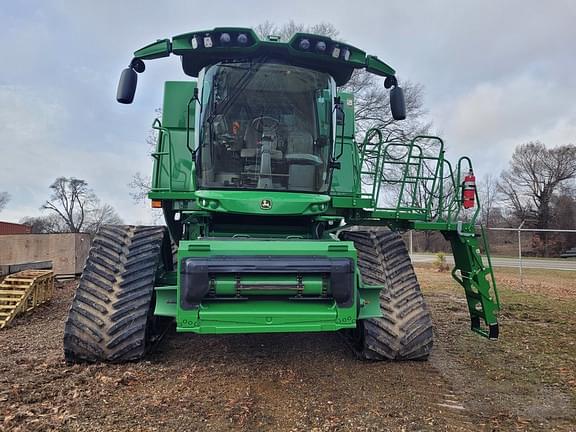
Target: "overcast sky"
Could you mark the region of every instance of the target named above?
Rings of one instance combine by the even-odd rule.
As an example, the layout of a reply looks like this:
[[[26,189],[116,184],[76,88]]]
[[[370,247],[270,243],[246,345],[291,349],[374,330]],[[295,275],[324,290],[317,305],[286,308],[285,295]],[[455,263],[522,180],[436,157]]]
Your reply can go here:
[[[0,5],[0,40],[2,59],[0,74],[0,191],[8,191],[13,199],[0,216],[1,220],[18,221],[21,217],[41,214],[38,209],[49,194],[48,187],[57,176],[74,176],[86,180],[102,200],[113,205],[126,223],[149,223],[150,213],[146,207],[132,204],[127,185],[135,172],[148,173],[152,166],[145,141],[156,108],[160,106],[163,80],[186,79],[176,57],[149,62],[146,73],[141,75],[134,105],[121,105],[114,102],[118,76],[129,61],[134,50],[158,39],[217,26],[253,26],[267,20],[281,24],[291,19],[302,24],[330,22],[338,28],[343,39],[381,58],[396,69],[399,77],[423,84],[425,91],[425,106],[437,132],[447,141],[449,158],[471,154],[480,177],[489,172],[496,174],[504,167],[516,144],[538,139],[551,146],[576,142],[576,1],[456,1],[310,1],[260,2],[248,0],[205,2],[198,1],[20,0]]]

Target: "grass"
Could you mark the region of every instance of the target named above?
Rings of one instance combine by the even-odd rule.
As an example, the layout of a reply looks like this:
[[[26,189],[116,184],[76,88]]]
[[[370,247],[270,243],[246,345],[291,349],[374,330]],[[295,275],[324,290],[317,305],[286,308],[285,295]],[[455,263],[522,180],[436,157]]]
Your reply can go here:
[[[468,323],[467,310],[462,289],[450,279],[449,275],[435,272],[428,266],[418,265],[417,272],[424,292],[429,298],[439,342],[449,347],[446,354],[450,363],[460,369],[461,375],[470,379],[459,378],[462,386],[471,389],[472,393],[469,403],[474,404],[474,398],[482,396],[489,402],[494,422],[503,422],[509,426],[518,421],[527,421],[533,428],[552,419],[570,424],[576,419],[576,280],[570,272],[547,270],[525,270],[524,275],[524,285],[520,288],[517,269],[495,269],[501,304],[499,319],[501,329],[499,341],[493,343],[481,340],[466,328]],[[451,303],[446,300],[447,296],[455,298]]]

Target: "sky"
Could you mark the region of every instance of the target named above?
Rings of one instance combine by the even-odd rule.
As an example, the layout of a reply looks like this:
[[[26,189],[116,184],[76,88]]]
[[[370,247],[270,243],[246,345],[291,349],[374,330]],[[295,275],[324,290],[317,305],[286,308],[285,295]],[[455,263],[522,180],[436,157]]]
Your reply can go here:
[[[22,0],[15,2],[3,1],[0,7],[0,191],[8,191],[12,198],[0,219],[16,222],[23,217],[41,215],[39,208],[49,195],[49,186],[57,176],[84,178],[102,201],[113,205],[126,223],[151,223],[153,217],[146,204],[134,204],[129,196],[129,182],[136,171],[148,175],[152,166],[146,139],[156,108],[161,106],[163,81],[187,79],[181,70],[178,57],[149,61],[146,72],[140,76],[135,102],[131,105],[121,105],[115,102],[117,79],[135,50],[158,39],[219,26],[252,27],[267,20],[280,24],[291,20],[305,24],[331,22],[340,32],[340,38],[378,57],[395,68],[400,79],[420,83],[424,88],[424,106],[436,132],[446,141],[448,159],[470,154],[474,162],[478,178],[504,170],[516,145],[537,139],[549,146],[576,143],[576,3],[572,0],[513,0],[345,1],[335,0],[260,2],[254,0],[206,2],[188,1]]]

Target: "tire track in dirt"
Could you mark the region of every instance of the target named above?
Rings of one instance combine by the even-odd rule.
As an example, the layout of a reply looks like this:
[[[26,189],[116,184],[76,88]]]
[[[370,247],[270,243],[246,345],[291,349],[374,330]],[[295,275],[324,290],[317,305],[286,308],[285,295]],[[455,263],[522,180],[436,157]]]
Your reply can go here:
[[[304,334],[300,335],[261,335],[219,336],[173,335],[166,347],[156,360],[169,363],[177,376],[186,362],[212,370],[210,380],[197,379],[195,385],[204,393],[208,394],[216,388],[228,388],[230,400],[244,406],[242,424],[249,430],[361,430],[443,430],[456,431],[473,429],[453,390],[439,372],[426,362],[385,363],[363,362],[354,358],[336,334]],[[198,343],[204,347],[201,352],[197,350]]]

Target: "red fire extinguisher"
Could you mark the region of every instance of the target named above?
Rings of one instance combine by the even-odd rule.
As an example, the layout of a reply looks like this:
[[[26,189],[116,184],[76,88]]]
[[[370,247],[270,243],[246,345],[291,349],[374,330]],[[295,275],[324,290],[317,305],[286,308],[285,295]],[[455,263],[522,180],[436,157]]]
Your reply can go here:
[[[465,176],[462,189],[462,201],[464,209],[472,208],[475,206],[476,180],[473,171],[470,169],[467,175]]]

